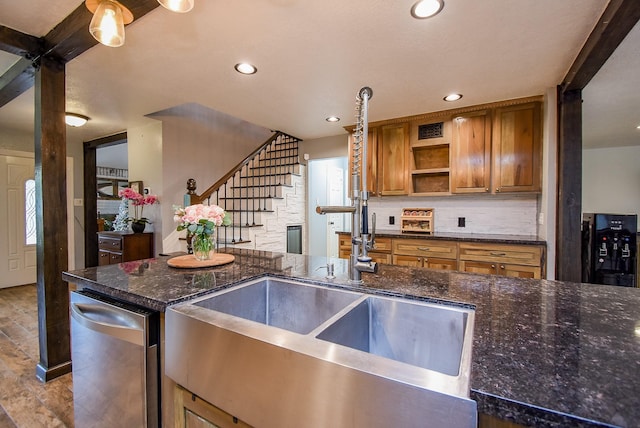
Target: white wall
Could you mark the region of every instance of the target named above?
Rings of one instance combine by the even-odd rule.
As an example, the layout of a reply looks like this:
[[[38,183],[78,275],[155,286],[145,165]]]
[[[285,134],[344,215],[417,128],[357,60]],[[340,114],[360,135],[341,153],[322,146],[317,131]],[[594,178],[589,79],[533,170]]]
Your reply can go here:
[[[299,145],[300,161],[304,163],[305,162],[303,158],[304,154],[309,155],[309,160],[317,159],[336,158],[348,156],[348,134],[344,134],[317,139],[302,141]]]
[[[163,160],[162,149],[163,145],[162,138],[162,125],[159,121],[148,125],[127,129],[128,176],[130,181],[142,181],[144,187],[150,189],[150,193],[158,196],[160,203],[152,206],[144,206],[143,215],[150,220],[151,224],[146,226],[145,231],[154,231],[154,250],[156,254],[162,252],[162,243],[163,217],[161,213],[161,207],[166,204],[163,189],[163,175],[162,168]]]
[[[582,212],[624,214],[640,214],[640,146],[599,149],[588,149],[583,151],[583,173]]]
[[[177,242],[176,226],[173,222],[173,205],[183,205],[183,197],[186,192],[186,183],[189,178],[196,179],[198,187],[196,191],[199,195],[274,134],[272,131],[217,111],[195,104],[184,104],[149,116],[162,121],[162,154],[160,163],[155,166],[161,175],[162,197],[160,204],[161,217],[164,221],[161,228],[156,227],[156,231],[161,230],[161,235],[165,240],[163,244],[167,251],[173,250]]]

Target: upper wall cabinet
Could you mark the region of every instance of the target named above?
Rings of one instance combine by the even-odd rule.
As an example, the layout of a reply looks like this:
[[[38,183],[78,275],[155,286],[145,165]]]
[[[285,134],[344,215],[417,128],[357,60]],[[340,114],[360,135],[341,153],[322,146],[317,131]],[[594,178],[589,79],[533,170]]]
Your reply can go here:
[[[473,193],[541,192],[542,130],[541,96],[520,99],[468,107],[372,123],[370,128],[367,161],[368,187],[371,194],[379,196],[394,195],[430,196]],[[345,127],[346,131],[353,132],[353,127]]]
[[[490,191],[491,179],[490,163],[491,147],[491,116],[488,110],[477,111],[456,116],[453,120],[453,141],[451,161],[451,168],[452,172],[451,183],[453,193],[485,193]]]
[[[541,149],[542,145],[541,132],[541,104],[537,102],[495,109],[494,115],[493,138],[493,150],[494,192],[541,192]]]
[[[440,118],[428,120],[418,120],[411,122],[410,137],[410,160],[411,172],[410,193],[414,195],[427,196],[445,195],[450,193],[450,158],[451,124],[449,116]]]
[[[409,123],[402,123],[381,126],[379,132],[379,153],[378,158],[379,162],[378,175],[379,195],[407,195],[408,159]]]
[[[452,147],[451,168],[451,177],[452,193],[477,193],[540,192],[541,188],[541,102],[531,102],[523,104],[517,104],[458,115],[453,119],[454,135]]]

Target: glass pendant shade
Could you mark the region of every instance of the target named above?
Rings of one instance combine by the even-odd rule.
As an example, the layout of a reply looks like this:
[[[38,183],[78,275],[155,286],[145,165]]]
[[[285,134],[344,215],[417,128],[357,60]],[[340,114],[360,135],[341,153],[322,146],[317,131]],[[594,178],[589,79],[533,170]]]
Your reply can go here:
[[[125,34],[124,25],[132,22],[133,18],[130,11],[116,1],[112,0],[103,0],[96,4],[96,1],[86,0],[87,7],[95,13],[90,23],[89,31],[96,40],[104,45],[112,47],[118,47],[123,45],[125,40]],[[91,9],[95,6],[94,10]]]
[[[158,0],[159,3],[164,7],[169,10],[180,13],[184,13],[188,12],[193,8],[194,4],[194,0]]]

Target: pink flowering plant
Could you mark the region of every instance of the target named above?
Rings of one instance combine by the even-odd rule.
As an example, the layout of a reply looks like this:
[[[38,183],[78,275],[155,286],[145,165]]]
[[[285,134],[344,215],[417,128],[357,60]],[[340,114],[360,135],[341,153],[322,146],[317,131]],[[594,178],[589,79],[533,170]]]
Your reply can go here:
[[[231,222],[230,215],[217,205],[212,205],[196,204],[184,208],[175,205],[174,221],[178,222],[177,231],[187,230],[188,235],[192,236],[192,245],[195,252],[209,253],[215,246],[211,238],[216,226],[228,226]]]
[[[159,201],[156,195],[150,195],[144,196],[138,192],[130,188],[125,188],[119,191],[119,197],[129,202],[134,208],[134,216],[126,219],[127,222],[148,223],[152,223],[147,218],[143,217],[144,206],[158,203]]]

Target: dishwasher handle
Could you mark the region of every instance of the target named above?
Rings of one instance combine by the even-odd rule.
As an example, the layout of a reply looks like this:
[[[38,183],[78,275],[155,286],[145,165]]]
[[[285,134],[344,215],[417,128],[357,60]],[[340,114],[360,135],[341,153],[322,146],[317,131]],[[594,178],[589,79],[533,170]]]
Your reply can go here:
[[[91,330],[122,340],[141,346],[146,346],[145,330],[144,324],[141,325],[140,321],[126,312],[111,308],[105,305],[93,304],[71,303],[71,317],[82,326]]]

